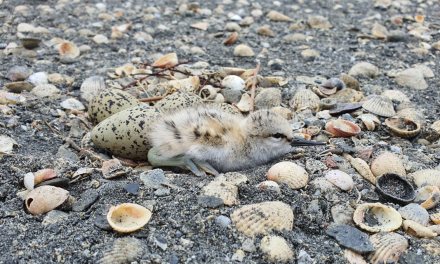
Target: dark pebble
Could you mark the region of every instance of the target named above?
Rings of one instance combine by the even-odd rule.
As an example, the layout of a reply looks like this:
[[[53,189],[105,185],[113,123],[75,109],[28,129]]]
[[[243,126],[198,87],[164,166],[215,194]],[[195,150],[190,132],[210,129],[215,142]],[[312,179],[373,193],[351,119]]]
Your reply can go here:
[[[99,194],[94,190],[92,189],[88,189],[90,190],[86,190],[81,196],[81,199],[73,204],[72,207],[72,211],[79,212],[85,211],[88,207],[89,207],[99,198]]]
[[[127,184],[125,187],[125,189],[128,193],[133,194],[137,194],[139,188],[139,184],[137,183],[130,183],[132,184]]]
[[[69,187],[69,179],[65,178],[55,178],[53,179],[47,180],[40,183],[36,185],[35,184],[35,188],[42,186],[44,186],[48,185],[62,188],[65,187]]]
[[[335,228],[326,230],[327,234],[333,237],[337,240],[339,245],[350,249],[356,252],[361,254],[371,252],[373,252],[375,249],[369,240],[368,235],[362,232],[357,229],[347,225],[342,225]]]
[[[399,263],[404,264],[416,264],[423,263],[423,258],[421,255],[417,255],[413,253],[405,253],[401,255],[399,259]]]
[[[222,199],[217,197],[211,196],[200,196],[198,199],[198,205],[202,207],[213,208],[217,208],[223,205],[224,203]]]
[[[179,258],[174,254],[172,254],[169,259],[169,263],[171,264],[175,264],[179,263]]]

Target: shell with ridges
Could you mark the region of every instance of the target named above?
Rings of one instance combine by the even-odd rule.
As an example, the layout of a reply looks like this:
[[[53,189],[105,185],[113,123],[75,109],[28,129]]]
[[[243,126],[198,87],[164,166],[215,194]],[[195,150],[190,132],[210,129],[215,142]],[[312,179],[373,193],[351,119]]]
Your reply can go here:
[[[371,236],[370,241],[376,249],[376,250],[368,255],[368,260],[373,264],[375,264],[382,260],[385,262],[388,260],[393,260],[396,264],[401,256],[405,252],[408,247],[408,242],[403,236],[396,233],[379,233]]]
[[[83,98],[89,102],[91,101],[94,96],[95,95],[105,90],[106,86],[103,77],[99,76],[94,76],[87,78],[82,84],[80,89],[82,98]]]
[[[122,233],[127,233],[132,232],[141,228],[150,220],[152,214],[151,211],[144,207],[136,204],[130,203],[125,203],[117,206],[112,206],[109,211],[107,215],[107,220],[111,227],[115,230]]]
[[[345,191],[348,191],[352,189],[354,185],[352,177],[346,173],[340,170],[332,170],[325,173],[325,178],[330,182],[341,189]]]
[[[432,220],[435,224],[440,225],[440,213],[438,213],[430,215],[431,222]]]
[[[372,113],[381,116],[387,117],[391,117],[395,115],[396,113],[394,110],[392,102],[387,96],[377,96],[363,103],[362,107]]]
[[[326,123],[326,127],[325,125],[326,130],[336,137],[348,137],[356,135],[361,132],[361,131],[360,127],[350,121],[339,119],[336,120],[332,120]]]
[[[369,165],[363,160],[359,158],[354,158],[349,155],[350,154],[344,153],[343,152],[343,157],[349,161],[353,168],[355,168],[358,173],[362,176],[368,180],[373,184],[375,184],[376,180],[376,178],[371,171]]]
[[[281,231],[285,229],[291,230],[293,226],[293,221],[294,217],[293,212],[289,205],[279,201],[272,202],[267,202],[256,204],[246,205],[235,210],[231,215],[231,219],[236,225],[237,230],[247,236],[252,236],[258,234],[267,234],[267,232],[274,229]]]
[[[412,138],[416,136],[420,132],[421,128],[420,124],[409,119],[401,117],[396,117],[398,118],[389,118],[385,120],[386,125],[398,136],[405,138]]]
[[[440,171],[436,170],[426,169],[428,170],[421,170],[416,172],[409,175],[408,176],[409,179],[414,182],[414,183],[417,187],[430,186],[435,186],[439,188],[440,188]]]
[[[440,120],[435,122],[431,125],[431,128],[438,132],[439,134],[440,132]]]
[[[403,221],[403,228],[405,232],[415,237],[420,238],[430,238],[435,237],[438,235],[434,231],[427,227],[423,226],[416,222],[411,220],[407,220]]]
[[[320,100],[318,96],[313,92],[311,90],[303,89],[299,89],[295,95],[292,99],[290,105],[296,110],[303,109],[308,107],[314,110],[318,110],[319,108]]]
[[[136,258],[140,257],[144,249],[144,246],[142,241],[136,238],[132,237],[125,237],[115,241],[111,249],[107,250],[104,254],[103,258],[98,261],[98,264],[119,264],[130,263],[135,262]]]
[[[346,248],[344,251],[344,256],[348,263],[353,264],[367,264],[367,263],[361,254],[360,254],[356,252]]]
[[[266,236],[261,240],[260,245],[261,250],[269,255],[268,258],[269,261],[279,261],[284,262],[288,261],[293,260],[294,256],[294,254],[286,242],[284,238],[277,236]]]
[[[403,93],[401,91],[393,90],[387,90],[382,93],[383,96],[386,96],[392,100],[396,100],[402,102],[410,102],[409,98]]]
[[[308,173],[300,166],[292,162],[281,162],[272,166],[267,173],[267,180],[272,181],[279,183],[286,183],[290,188],[295,189],[299,189],[304,187],[308,183],[309,179]]]
[[[43,214],[52,210],[56,208],[62,204],[67,200],[68,196],[68,191],[61,188],[50,186],[43,186],[36,188],[29,193],[26,198],[25,204],[29,212],[34,215]]]
[[[355,223],[363,229],[372,232],[389,232],[398,229],[402,224],[402,218],[398,212],[394,208],[384,205],[380,203],[366,203],[358,206],[353,215],[353,219]],[[375,223],[371,225],[367,222],[370,219],[365,219],[367,215],[371,216],[368,218],[376,219]]]
[[[402,162],[399,158],[392,153],[390,152],[384,152],[375,158],[371,163],[371,171],[376,178],[386,172],[392,172],[400,175],[405,177],[406,175],[406,171]]]
[[[238,203],[237,197],[238,193],[238,187],[233,184],[229,182],[221,181],[211,181],[207,186],[203,187],[204,194],[208,196],[213,196],[222,199],[224,204],[230,206],[239,204]]]
[[[413,108],[406,108],[397,112],[396,115],[399,117],[403,117],[412,120],[417,123],[418,123],[422,126],[425,126],[426,124],[426,120],[424,116],[415,109]]]
[[[425,186],[416,190],[416,195],[415,202],[421,203],[421,206],[426,209],[430,209],[436,206],[438,203],[440,199],[440,191],[438,187],[434,186]]]
[[[427,226],[429,221],[429,214],[426,210],[426,209],[421,206],[420,205],[415,203],[412,203],[400,208],[398,211],[402,217],[403,219],[410,220],[414,221],[424,226]]]

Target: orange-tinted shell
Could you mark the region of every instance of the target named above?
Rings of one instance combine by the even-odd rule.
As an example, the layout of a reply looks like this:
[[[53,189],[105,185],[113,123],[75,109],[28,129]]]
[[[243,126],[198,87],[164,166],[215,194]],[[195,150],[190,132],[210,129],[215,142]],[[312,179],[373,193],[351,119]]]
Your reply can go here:
[[[339,120],[333,120],[329,121],[326,125],[326,130],[336,137],[348,137],[356,135],[361,132],[361,131],[360,127],[355,124],[351,122],[346,120],[342,120],[338,119]]]
[[[427,185],[431,186],[435,186],[439,188],[440,188],[440,171],[436,170],[426,169],[428,170],[421,170],[411,174],[407,177],[411,180],[412,180],[417,187],[422,187]]]
[[[115,206],[117,207],[112,206],[109,211],[107,215],[107,220],[111,227],[115,230],[119,232],[126,233],[132,232],[141,228],[150,220],[152,214],[151,211],[144,207],[136,204],[130,203],[126,203]]]
[[[418,123],[406,118],[401,117],[399,118],[389,118],[385,120],[386,125],[398,136],[405,138],[412,138],[419,134],[421,127]],[[409,127],[412,130],[408,130]]]
[[[432,220],[436,225],[440,225],[440,213],[438,213],[430,215],[431,222]]]
[[[354,185],[352,177],[346,173],[340,170],[332,170],[325,173],[325,178],[330,182],[341,189],[345,191],[348,191],[352,189]]]
[[[159,67],[166,67],[173,66],[177,64],[178,64],[178,60],[177,55],[176,53],[170,53],[159,59],[152,64],[152,66]]]
[[[42,186],[33,190],[27,195],[25,203],[28,211],[32,214],[36,215],[43,214],[52,210],[64,203],[68,197],[68,191],[64,190],[64,189],[52,186]]]
[[[308,183],[309,179],[308,172],[300,166],[292,162],[281,162],[272,166],[269,170],[267,174],[267,180],[272,181],[279,183],[286,183],[290,188],[295,189],[299,189],[303,187]]]
[[[284,238],[277,236],[266,236],[261,240],[260,245],[261,250],[269,255],[268,260],[271,261],[279,261],[284,262],[288,261],[293,260],[294,256],[294,254],[286,242]]]
[[[405,177],[406,176],[406,172],[403,164],[401,160],[391,152],[384,152],[375,158],[371,163],[371,171],[376,178],[386,172],[393,172]]]
[[[436,206],[440,200],[440,191],[438,187],[436,186],[425,186],[416,190],[416,196],[415,201],[420,202],[418,203],[422,202],[421,206],[426,209],[430,209]]]
[[[60,56],[64,56],[68,58],[75,58],[79,56],[80,55],[80,51],[78,47],[74,44],[69,42],[65,42],[61,44],[59,48],[59,52]]]
[[[238,33],[236,32],[235,31],[232,35],[223,42],[224,45],[228,45],[233,44],[237,41],[238,37]]]
[[[40,170],[34,173],[34,183],[35,185],[47,180],[57,177],[57,174],[55,170],[49,169],[42,169],[44,170]]]
[[[407,233],[415,237],[420,238],[432,238],[437,236],[437,233],[436,233],[431,229],[427,227],[423,226],[416,222],[411,220],[405,220],[403,223],[403,227],[406,232]]]
[[[370,241],[376,249],[374,252],[370,253],[368,257],[369,261],[373,264],[377,264],[380,260],[384,260],[385,263],[388,260],[394,260],[397,264],[401,254],[402,255],[408,247],[408,242],[403,236],[396,233],[379,233],[371,236]]]

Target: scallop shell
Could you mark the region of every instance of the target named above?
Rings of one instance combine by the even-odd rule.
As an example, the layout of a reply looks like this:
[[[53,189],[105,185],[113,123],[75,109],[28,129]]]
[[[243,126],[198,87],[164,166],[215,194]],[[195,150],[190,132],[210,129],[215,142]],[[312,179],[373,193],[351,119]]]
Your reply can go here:
[[[61,188],[50,186],[42,186],[33,190],[27,195],[25,203],[28,211],[32,214],[36,215],[43,214],[52,210],[64,203],[68,197],[68,191]]]
[[[42,222],[43,227],[44,226],[47,226],[58,222],[62,222],[68,219],[69,215],[69,214],[66,213],[61,211],[56,210],[52,210],[46,215]]]
[[[363,229],[372,232],[389,232],[398,229],[402,224],[402,218],[398,212],[394,208],[384,205],[380,203],[366,203],[358,206],[353,215],[353,219],[355,223]],[[365,217],[369,216],[367,220]]]
[[[27,49],[32,49],[38,47],[42,40],[41,38],[34,38],[26,37],[24,38],[20,38],[21,45]]]
[[[237,200],[238,191],[238,187],[231,183],[223,181],[211,181],[207,186],[203,187],[204,194],[208,196],[213,196],[222,199],[224,204],[230,206],[239,204]]]
[[[314,110],[319,110],[320,100],[318,96],[313,92],[311,90],[303,89],[299,89],[295,95],[292,99],[290,103],[291,107],[294,108],[295,111],[298,110],[306,108],[310,108]]]
[[[415,237],[420,238],[432,238],[437,236],[438,235],[434,231],[427,227],[423,226],[416,222],[411,220],[407,220],[403,221],[403,228],[405,232]]]
[[[260,245],[261,250],[269,255],[268,258],[269,261],[279,261],[284,262],[288,261],[293,260],[294,256],[294,254],[286,242],[284,238],[277,236],[266,236],[261,240]]]
[[[344,158],[348,160],[354,169],[355,167],[356,171],[358,171],[359,174],[368,180],[373,184],[377,183],[376,182],[376,178],[371,171],[369,165],[363,160],[359,158],[354,158],[349,155],[350,154],[343,153]]]
[[[348,263],[353,264],[367,264],[367,263],[361,254],[358,253],[354,251],[350,250],[346,248],[344,251],[344,256]]]
[[[416,136],[420,132],[421,128],[419,124],[413,121],[406,118],[400,117],[396,117],[398,118],[389,118],[385,120],[386,125],[398,136],[405,138],[412,138]]]
[[[107,250],[103,255],[104,255],[98,262],[98,264],[116,264],[133,263],[138,257],[142,256],[144,250],[144,246],[142,241],[136,238],[132,237],[125,237],[115,241],[111,249]]]
[[[406,176],[406,172],[403,164],[401,160],[391,152],[384,152],[375,158],[371,163],[371,171],[373,175],[377,177],[387,172],[392,172],[400,175],[405,177]]]
[[[64,56],[62,57],[73,59],[79,56],[80,55],[80,51],[78,47],[74,44],[69,42],[65,42],[61,44],[58,49],[59,51],[60,56]]]
[[[267,173],[267,180],[272,181],[279,183],[286,183],[290,188],[295,189],[299,189],[304,187],[308,183],[309,179],[308,174],[305,169],[298,165],[292,162],[281,162],[272,166]]]
[[[438,225],[440,225],[440,213],[438,213],[430,215],[430,217],[431,221]]]
[[[416,109],[412,108],[406,108],[397,112],[396,115],[399,117],[403,117],[412,120],[417,123],[418,123],[422,126],[425,126],[426,124],[426,120],[423,115],[419,113]]]
[[[152,66],[157,67],[166,67],[173,66],[177,64],[178,64],[178,60],[177,55],[176,53],[171,53],[164,56],[153,63]]]
[[[398,211],[404,220],[411,220],[423,226],[427,226],[429,221],[429,214],[426,209],[421,206],[415,203],[411,203],[401,208]]]
[[[279,106],[275,106],[277,107],[274,107],[270,110],[272,111],[283,117],[288,120],[291,120],[292,118],[292,111],[289,109],[285,107]]]
[[[387,117],[391,117],[395,115],[396,114],[393,107],[392,101],[386,96],[377,96],[363,103],[362,107],[372,113],[381,116]]]
[[[439,134],[440,132],[440,120],[435,122],[431,125],[431,128],[438,132]]]
[[[373,264],[377,264],[382,259],[384,263],[388,260],[392,260],[398,263],[400,256],[405,252],[408,247],[408,242],[403,236],[396,233],[379,233],[371,236],[370,241],[376,250],[368,255],[368,260]]]
[[[95,95],[106,89],[106,86],[103,77],[97,76],[94,76],[87,78],[82,84],[80,89],[82,98],[83,98],[89,102],[91,101],[94,96]]]
[[[430,186],[435,186],[439,188],[440,188],[440,171],[436,170],[426,169],[428,170],[421,170],[416,172],[409,175],[408,176],[409,179],[412,180],[417,187]]]
[[[275,229],[281,231],[285,229],[291,230],[293,226],[293,221],[294,217],[293,212],[289,205],[279,201],[275,201],[271,202],[266,202],[257,204],[247,205],[237,209],[231,214],[231,219],[236,225],[237,230],[247,236],[252,236],[258,234],[267,234],[267,232]]]
[[[343,81],[347,87],[356,90],[360,90],[360,86],[358,81],[353,77],[349,75],[345,74],[341,74],[339,78],[339,79]]]
[[[395,90],[387,90],[382,93],[383,96],[386,96],[392,100],[394,100],[402,102],[410,102],[409,98],[403,93],[399,91]]]
[[[325,125],[326,130],[336,137],[348,137],[356,135],[361,132],[361,131],[360,127],[350,121],[338,119],[336,120],[332,120],[326,123],[326,127]]]
[[[330,182],[341,189],[345,191],[348,191],[352,189],[354,185],[352,177],[346,173],[340,170],[332,170],[325,173],[325,178]]]
[[[277,193],[281,193],[281,190],[279,186],[276,182],[272,181],[265,181],[260,183],[256,186],[256,187],[261,190],[276,191]]]
[[[112,206],[109,211],[107,215],[107,220],[111,227],[115,230],[119,232],[126,233],[132,232],[141,228],[148,223],[152,215],[151,211],[144,207],[136,204],[130,203],[125,203],[117,206]]]
[[[440,191],[438,187],[434,186],[425,186],[416,190],[416,196],[415,201],[422,204],[421,205],[421,206],[426,209],[430,209],[436,206],[438,203],[440,199]]]

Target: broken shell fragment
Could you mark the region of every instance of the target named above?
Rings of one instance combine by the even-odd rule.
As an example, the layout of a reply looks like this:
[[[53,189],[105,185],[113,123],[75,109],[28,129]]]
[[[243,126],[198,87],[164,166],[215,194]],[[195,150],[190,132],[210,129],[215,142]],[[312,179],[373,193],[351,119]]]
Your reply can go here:
[[[426,169],[428,170],[421,170],[416,172],[409,175],[408,176],[409,179],[414,182],[415,185],[420,188],[420,187],[427,186],[435,186],[439,188],[440,190],[440,171],[436,170]]]
[[[421,206],[418,204],[412,203],[400,208],[398,211],[404,220],[411,220],[423,226],[427,226],[429,221],[429,214],[426,209],[425,209]]]
[[[31,191],[27,196],[25,202],[28,211],[32,214],[36,215],[43,214],[52,210],[56,208],[62,204],[67,200],[68,196],[68,191],[61,188],[50,186],[41,186]]]
[[[288,261],[293,260],[294,256],[294,254],[286,242],[284,238],[277,236],[266,236],[261,240],[260,245],[260,247],[262,251],[268,254],[268,260],[271,261],[279,261],[284,262]]]
[[[102,167],[102,173],[104,178],[108,179],[118,177],[124,175],[129,172],[130,168],[122,166],[122,165],[119,160],[115,158],[115,159],[110,160],[103,162]]]
[[[402,224],[402,218],[398,212],[394,208],[384,205],[380,203],[366,203],[358,206],[353,215],[353,219],[356,224],[363,229],[372,232],[389,232],[398,229]]]
[[[245,81],[241,78],[239,76],[233,75],[229,75],[222,80],[222,86],[233,90],[243,90],[245,87]]]
[[[326,123],[326,127],[325,125],[326,130],[336,137],[348,137],[356,135],[361,132],[361,131],[360,127],[350,121],[338,119],[336,120],[332,120]]]
[[[160,67],[162,68],[176,65],[178,62],[177,54],[175,53],[170,53],[159,59],[152,64],[152,66],[156,67]]]
[[[79,56],[80,55],[80,51],[78,47],[74,44],[69,42],[63,42],[59,47],[59,55],[64,57],[67,58],[73,59]]]
[[[343,153],[343,157],[349,161],[353,168],[355,168],[358,173],[362,176],[368,180],[373,184],[376,184],[376,178],[372,173],[369,166],[363,159],[359,158],[354,158],[349,155],[350,154]]]
[[[408,247],[408,242],[403,236],[396,233],[379,233],[371,236],[370,241],[376,249],[375,251],[369,254],[368,259],[372,264],[376,264],[382,260],[384,263],[390,260],[395,261],[393,262],[398,263],[400,256],[405,252]]]
[[[228,45],[233,44],[237,41],[238,37],[238,33],[237,32],[233,32],[231,36],[226,39],[223,43],[224,45]]]
[[[80,88],[81,93],[81,97],[88,101],[89,102],[92,100],[93,96],[105,90],[106,86],[103,77],[99,76],[94,76],[87,78],[82,84]]]
[[[393,106],[391,99],[390,99],[386,96],[377,96],[363,103],[362,107],[372,113],[381,116],[387,117],[391,117],[395,115],[396,113]]]
[[[396,117],[398,118],[389,118],[385,120],[386,125],[398,136],[402,137],[403,138],[412,138],[419,134],[421,128],[419,124],[409,119],[401,117]]]
[[[399,158],[392,153],[390,152],[383,152],[383,153],[377,156],[371,163],[371,170],[374,176],[378,177],[379,176],[383,174],[383,173],[390,172],[398,174],[402,176],[406,176],[406,171],[402,162]]]
[[[279,106],[275,106],[277,107],[274,107],[270,110],[272,111],[283,117],[288,120],[291,120],[292,118],[292,111],[289,109],[285,107]]]
[[[431,221],[435,223],[436,225],[440,225],[440,213],[438,213],[430,215],[430,217]]]
[[[332,170],[325,173],[325,178],[330,182],[341,189],[345,191],[347,191],[351,190],[354,186],[353,180],[351,176],[344,172],[340,170]]]
[[[116,240],[113,244],[112,248],[106,251],[103,257],[98,262],[98,264],[108,264],[127,263],[131,263],[136,262],[136,259],[141,256],[144,250],[144,245],[142,241],[136,238],[132,237],[124,237]]]
[[[281,162],[272,166],[267,173],[267,180],[272,181],[279,183],[286,183],[290,188],[295,189],[299,189],[304,187],[308,183],[309,179],[308,174],[305,169],[298,165],[292,162]]]
[[[243,44],[239,44],[241,45],[236,46],[233,53],[235,55],[233,56],[244,57],[251,57],[255,55],[254,51],[249,47]]]
[[[293,212],[289,205],[279,201],[272,202],[267,202],[256,204],[246,205],[235,210],[231,215],[231,219],[236,225],[237,230],[247,236],[252,236],[258,234],[267,234],[268,231],[275,230],[281,231],[285,229],[291,230],[293,226],[293,221],[294,217]]]
[[[34,173],[34,184],[36,185],[44,181],[58,177],[57,176],[57,174],[55,170],[49,169],[42,169],[44,170],[40,170]]]
[[[427,227],[423,226],[416,222],[411,220],[407,220],[403,221],[403,228],[405,232],[417,238],[432,238],[437,236],[437,233],[436,233],[431,229]]]
[[[109,211],[107,215],[107,219],[109,224],[115,230],[122,233],[127,233],[132,232],[141,228],[150,220],[152,214],[151,211],[144,207],[136,204],[130,203],[126,203],[115,206],[117,207],[112,206]]]
[[[358,253],[354,251],[350,250],[347,247],[344,251],[344,256],[348,263],[353,264],[367,264],[367,263],[361,254]]]
[[[241,98],[240,102],[236,104],[232,104],[241,112],[248,112],[250,111],[251,101],[252,101],[250,96],[246,93],[244,93]]]
[[[367,129],[367,130],[372,131],[376,130],[375,129],[375,125],[374,121],[370,119],[371,118],[365,116],[361,116],[360,118]]]
[[[320,109],[327,110],[333,108],[337,103],[338,102],[336,98],[322,98],[320,101],[319,106],[322,108]]]
[[[204,194],[207,196],[213,196],[222,199],[224,204],[230,206],[239,204],[238,203],[237,197],[238,193],[238,187],[231,183],[223,181],[211,181],[207,186],[203,187]]]
[[[199,96],[200,96],[202,100],[214,100],[216,97],[218,93],[217,94],[217,89],[209,85],[205,85],[200,91]]]
[[[400,175],[395,173],[388,172],[381,175],[376,178],[376,187],[375,191],[383,198],[388,201],[395,203],[402,204],[406,204],[412,201],[415,197],[415,193],[414,189],[410,183],[405,178]]]
[[[200,84],[200,80],[198,76],[191,76],[189,77],[184,79],[176,80],[169,81],[168,84],[171,87],[184,92],[191,93],[198,89]]]
[[[434,186],[425,186],[416,190],[415,196],[415,202],[420,203],[422,207],[426,209],[430,209],[436,206],[440,200],[440,191],[438,187]]]

